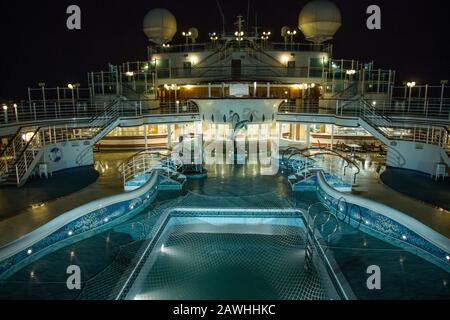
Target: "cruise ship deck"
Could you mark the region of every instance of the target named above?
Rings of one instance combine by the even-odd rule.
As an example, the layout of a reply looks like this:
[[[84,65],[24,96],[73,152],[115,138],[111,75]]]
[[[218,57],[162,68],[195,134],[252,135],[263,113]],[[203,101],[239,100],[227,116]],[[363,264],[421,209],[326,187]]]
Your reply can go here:
[[[85,85],[73,83],[49,89],[45,84],[29,89],[24,101],[5,101],[0,117],[0,300],[423,300],[450,300],[450,89],[445,82],[438,85],[397,82],[398,72],[369,63],[333,56],[333,38],[343,24],[341,12],[333,2],[313,0],[300,9],[299,28],[282,27],[281,35],[250,29],[243,16],[235,17],[234,29],[208,33],[208,41],[200,42],[202,29],[192,28],[180,33],[176,17],[168,10],[159,8],[148,11],[142,27],[149,41],[147,60],[111,65],[100,71],[89,71]],[[294,41],[302,33],[305,43]]]

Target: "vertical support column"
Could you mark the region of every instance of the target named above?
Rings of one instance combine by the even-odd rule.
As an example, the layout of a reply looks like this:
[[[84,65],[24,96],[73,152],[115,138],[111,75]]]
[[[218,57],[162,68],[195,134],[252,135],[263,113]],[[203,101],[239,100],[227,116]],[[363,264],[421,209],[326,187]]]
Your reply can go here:
[[[271,84],[269,83],[267,83],[267,98],[270,98],[271,92]]]
[[[45,118],[47,117],[46,102],[45,86],[46,85],[42,85],[42,92],[43,100],[44,114]]]
[[[103,97],[105,94],[104,79],[104,73],[105,72],[101,71],[101,81],[102,93]]]
[[[333,152],[334,148],[334,132],[335,128],[334,124],[330,125],[332,126],[331,135],[331,146],[330,148]]]
[[[210,83],[208,83],[208,98],[212,98],[212,84]]]
[[[145,146],[145,150],[148,150],[148,125],[144,125],[144,132]]]
[[[297,123],[295,123],[292,125],[293,129],[292,136],[293,136],[292,139],[293,141],[297,141]]]
[[[57,89],[57,100],[58,100],[57,104],[58,110],[55,110],[56,114],[56,119],[61,118],[61,107],[60,94],[60,90],[59,92],[60,88],[58,86]]]
[[[427,104],[428,94],[428,84],[426,84],[425,87],[424,102],[424,110],[425,116],[428,116]]]
[[[169,123],[169,125],[167,125],[168,137],[168,147],[169,149],[172,148],[172,127]]]

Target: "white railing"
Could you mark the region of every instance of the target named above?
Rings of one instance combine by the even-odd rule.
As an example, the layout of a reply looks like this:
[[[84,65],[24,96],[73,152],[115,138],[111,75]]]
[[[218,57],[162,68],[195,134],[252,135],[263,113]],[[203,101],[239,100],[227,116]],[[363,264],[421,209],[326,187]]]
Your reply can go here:
[[[126,187],[131,183],[136,181],[136,179],[141,180],[145,178],[145,176],[153,172],[157,172],[167,176],[169,178],[173,176],[177,176],[179,171],[183,165],[179,157],[176,157],[176,154],[169,151],[164,152],[156,151],[144,151],[135,155],[126,161],[120,166],[124,187]]]

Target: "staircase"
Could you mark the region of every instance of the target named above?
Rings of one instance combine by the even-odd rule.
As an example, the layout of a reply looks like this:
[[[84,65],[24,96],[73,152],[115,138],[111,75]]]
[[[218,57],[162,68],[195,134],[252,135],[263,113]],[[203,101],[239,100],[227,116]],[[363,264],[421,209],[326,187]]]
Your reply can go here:
[[[399,127],[391,118],[377,113],[376,109],[368,102],[361,98],[360,103],[359,114],[361,126],[378,139],[388,146],[389,146],[388,159],[388,163],[394,163],[396,167],[402,167],[406,164],[406,160],[402,154],[392,146],[392,141],[412,141],[420,143],[439,146],[441,149],[441,158],[450,168],[450,159],[447,152],[449,144],[447,129],[433,126],[428,127],[408,125],[402,125],[399,129],[408,129],[412,131],[412,137],[406,137],[396,134],[391,130]]]
[[[70,129],[67,127],[45,126],[39,127],[24,127],[18,130],[7,146],[0,152],[0,184],[9,185],[23,186],[35,169],[42,157],[46,145],[51,145],[60,142],[65,142],[73,140],[90,139],[94,144],[110,131],[117,123],[120,112],[118,105],[118,101],[114,101],[106,107],[103,113],[92,118],[87,127],[79,129]],[[84,153],[82,152],[78,158],[82,157]]]

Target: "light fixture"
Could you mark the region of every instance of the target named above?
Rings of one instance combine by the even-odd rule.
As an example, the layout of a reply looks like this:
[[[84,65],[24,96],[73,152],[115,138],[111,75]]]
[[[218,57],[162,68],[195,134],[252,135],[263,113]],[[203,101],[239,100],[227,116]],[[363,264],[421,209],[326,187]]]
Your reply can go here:
[[[352,69],[353,70],[347,70],[346,73],[348,75],[355,75],[356,74],[356,70]]]
[[[68,88],[71,90],[74,90],[75,86],[72,84],[68,84]]]
[[[28,249],[27,252],[28,255],[31,255],[33,253],[32,249]]]
[[[286,64],[288,63],[290,59],[288,55],[283,55],[281,58],[282,63]]]
[[[68,236],[72,236],[73,235],[73,231],[69,231],[68,234]]]
[[[134,76],[134,72],[130,71],[126,72],[125,75],[129,77],[133,77]]]
[[[8,106],[4,104],[3,106],[3,110],[6,111],[8,110]]]
[[[416,86],[416,82],[408,82],[407,85],[409,88],[412,88]]]
[[[210,33],[209,36],[210,36],[210,40],[215,41],[217,41],[219,38],[216,33],[217,32],[212,32],[214,33]]]

